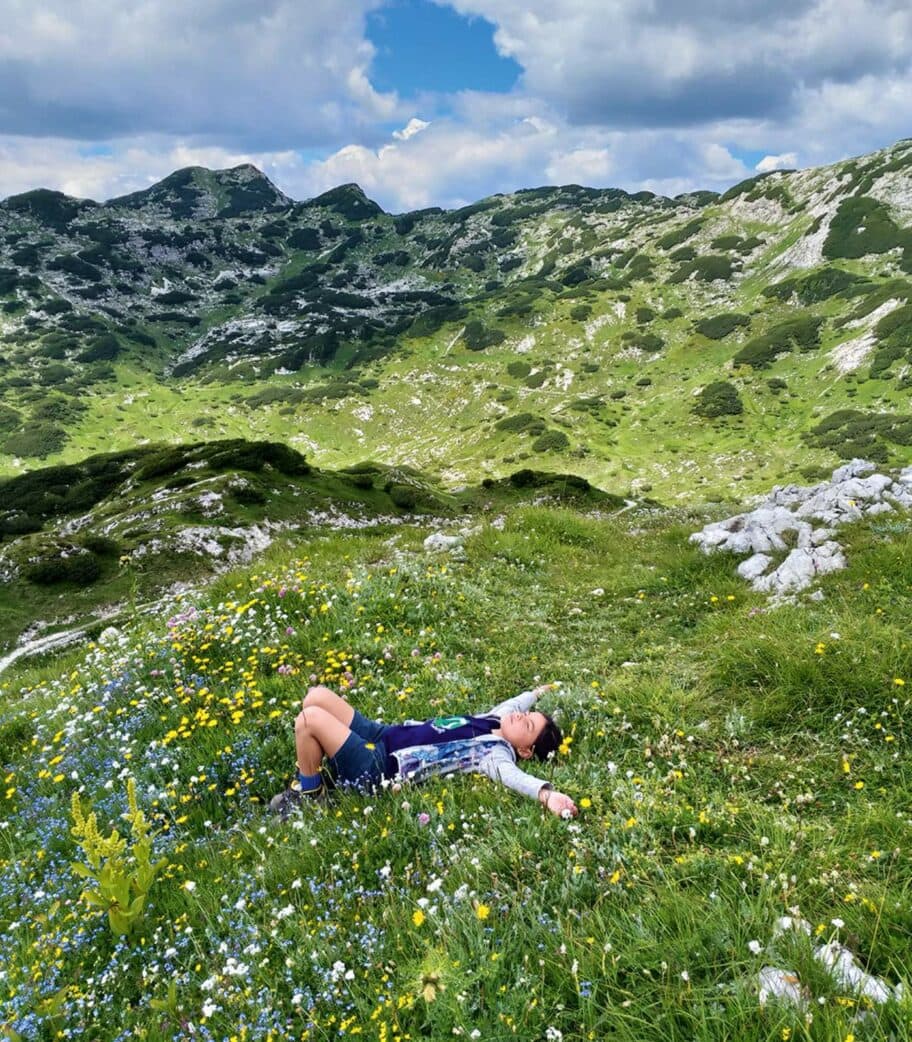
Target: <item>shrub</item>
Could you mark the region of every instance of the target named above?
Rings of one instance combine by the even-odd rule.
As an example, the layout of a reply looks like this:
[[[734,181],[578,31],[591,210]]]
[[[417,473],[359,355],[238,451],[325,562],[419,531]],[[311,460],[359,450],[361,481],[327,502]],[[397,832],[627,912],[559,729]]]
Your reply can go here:
[[[74,370],[65,365],[57,363],[51,363],[39,371],[39,382],[43,385],[48,386],[62,383],[71,377],[75,375]]]
[[[693,408],[694,413],[703,417],[711,419],[726,415],[737,415],[743,413],[743,404],[734,385],[726,381],[716,381],[703,388]]]
[[[787,384],[785,380],[777,377],[766,380],[767,387],[774,393],[777,393],[784,390],[787,390]]]
[[[101,575],[101,565],[93,553],[73,553],[66,557],[54,557],[33,563],[24,569],[25,579],[37,585],[52,585],[60,583],[72,583],[80,585],[89,585]]]
[[[0,534],[16,536],[40,531],[44,525],[41,519],[25,513],[13,513],[0,519]]]
[[[573,307],[570,312],[570,318],[575,321],[582,322],[587,320],[591,316],[592,308],[589,304],[578,304]]]
[[[231,498],[240,505],[247,506],[261,505],[266,503],[267,497],[265,493],[257,487],[252,485],[240,485],[242,486],[232,487],[230,491]]]
[[[104,277],[99,268],[73,255],[59,255],[51,260],[48,264],[49,270],[58,270],[90,282],[102,282]]]
[[[445,323],[460,321],[468,316],[468,310],[464,307],[455,303],[449,305],[430,308],[413,321],[407,332],[408,337],[427,337],[438,331]]]
[[[814,447],[828,448],[844,459],[860,457],[884,464],[890,458],[886,442],[906,446],[912,445],[912,416],[887,413],[865,413],[858,410],[845,409],[834,412],[805,435],[806,442]]]
[[[156,295],[154,299],[157,304],[172,305],[177,305],[192,302],[199,299],[195,294],[182,290],[174,289]]]
[[[495,428],[503,431],[536,435],[544,433],[546,426],[544,421],[530,413],[521,413],[503,418],[496,422]]]
[[[708,254],[697,258],[680,266],[668,279],[669,284],[681,283],[692,276],[701,281],[709,282],[719,280],[729,280],[734,270],[732,261],[727,255]]]
[[[665,320],[671,320],[683,317],[683,311],[678,307],[671,307],[664,311],[661,316]]]
[[[547,379],[548,375],[545,370],[539,370],[538,372],[531,374],[524,379],[523,383],[531,389],[537,389],[544,385]]]
[[[66,443],[67,439],[66,431],[50,424],[40,424],[12,434],[3,441],[2,445],[3,451],[9,455],[24,457],[36,457],[41,458],[60,451]]]
[[[703,223],[701,219],[696,219],[666,234],[657,241],[657,246],[664,250],[668,250],[683,243],[699,231]]]
[[[105,333],[92,338],[88,346],[76,357],[79,362],[112,361],[121,353],[122,346],[117,337],[110,333]]]
[[[86,405],[78,400],[60,397],[55,395],[40,402],[32,411],[32,421],[45,422],[55,422],[65,424],[70,424],[76,421],[86,410]]]
[[[4,404],[0,403],[0,433],[6,433],[17,430],[22,420],[21,414],[16,410]]]
[[[908,240],[908,233],[903,233],[892,220],[886,206],[873,198],[862,196],[853,196],[843,200],[831,222],[823,248],[823,255],[829,259],[838,258],[858,258],[871,254],[881,254],[900,245],[905,246]]]
[[[406,510],[412,510],[416,506],[418,499],[416,490],[410,486],[402,484],[390,484],[386,489],[394,504],[401,509]]]
[[[736,234],[732,234],[718,237],[712,240],[710,244],[712,249],[723,250],[727,250],[738,249],[743,242],[742,237]]]
[[[812,316],[801,316],[776,325],[766,333],[752,339],[735,355],[733,360],[735,365],[746,364],[756,368],[765,368],[772,364],[778,354],[790,351],[797,347],[801,351],[813,350],[819,344],[820,330],[824,319]]]
[[[532,367],[527,361],[513,361],[507,365],[507,371],[510,376],[518,379],[522,379],[528,376],[531,372]]]
[[[461,338],[468,350],[479,351],[503,342],[507,335],[499,329],[487,329],[480,320],[472,320],[466,324]]]
[[[537,452],[541,453],[548,452],[561,452],[568,448],[570,443],[566,434],[561,431],[556,431],[552,430],[543,434],[532,443],[532,449]]]
[[[642,325],[646,324],[652,321],[656,316],[655,312],[650,308],[646,306],[636,309],[636,320],[637,324]]]
[[[722,340],[737,328],[750,326],[750,320],[748,316],[737,313],[723,313],[697,322],[694,327],[697,332],[711,340]]]
[[[121,551],[121,545],[114,539],[100,535],[90,534],[83,537],[80,544],[89,552],[98,556],[105,557],[111,557],[118,556]]]

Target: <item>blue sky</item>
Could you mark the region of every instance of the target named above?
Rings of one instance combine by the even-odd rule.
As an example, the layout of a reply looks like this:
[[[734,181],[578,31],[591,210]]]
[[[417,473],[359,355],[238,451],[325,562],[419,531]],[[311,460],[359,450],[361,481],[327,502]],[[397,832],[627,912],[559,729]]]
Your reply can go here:
[[[341,183],[355,181],[389,211],[463,205],[490,193],[568,182],[672,194],[700,188],[721,189],[763,170],[819,165],[882,148],[912,133],[912,8],[906,0],[565,0],[202,0],[188,5],[180,0],[45,0],[39,5],[0,0],[0,196],[43,186],[98,200],[142,188],[184,165],[219,167],[255,162],[290,196],[303,200]]]
[[[516,62],[499,54],[493,43],[495,27],[484,18],[463,16],[451,8],[432,3],[428,0],[398,0],[368,14],[366,35],[377,49],[371,68],[372,83],[381,91],[397,91],[405,98],[417,98],[428,92],[446,94],[467,90],[506,92],[515,86],[523,70]]]

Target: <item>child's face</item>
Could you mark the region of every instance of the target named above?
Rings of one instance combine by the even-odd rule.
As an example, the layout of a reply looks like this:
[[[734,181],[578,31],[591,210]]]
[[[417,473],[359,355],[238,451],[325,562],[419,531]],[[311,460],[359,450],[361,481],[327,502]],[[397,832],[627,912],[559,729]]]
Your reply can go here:
[[[500,733],[516,749],[518,757],[526,759],[532,756],[533,746],[545,727],[547,722],[545,715],[539,711],[523,712],[517,712],[506,714],[501,720]]]

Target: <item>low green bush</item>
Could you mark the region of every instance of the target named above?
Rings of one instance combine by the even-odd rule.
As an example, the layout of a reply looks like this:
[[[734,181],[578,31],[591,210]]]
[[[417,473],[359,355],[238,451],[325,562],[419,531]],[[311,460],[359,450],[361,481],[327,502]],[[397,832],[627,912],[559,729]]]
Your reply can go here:
[[[905,414],[863,412],[859,410],[844,409],[834,412],[805,434],[805,441],[815,447],[832,449],[842,459],[863,458],[879,463],[886,463],[890,456],[889,444],[907,447],[912,445],[912,416]]]
[[[65,430],[51,424],[38,424],[9,435],[2,443],[2,451],[8,455],[32,458],[41,458],[61,451],[66,443],[68,436]]]
[[[89,585],[99,578],[102,568],[95,554],[87,553],[73,553],[66,557],[59,556],[38,561],[27,566],[23,571],[25,578],[34,584],[43,586],[70,583],[82,586]]]
[[[536,435],[544,433],[546,426],[544,420],[529,413],[521,413],[505,417],[495,422],[495,429],[515,433],[525,433]]]
[[[547,431],[536,439],[532,444],[532,449],[536,452],[540,453],[551,452],[561,452],[569,448],[570,442],[565,432],[552,430]]]
[[[733,274],[734,268],[731,258],[725,255],[707,254],[681,265],[668,279],[669,284],[680,284],[692,276],[699,281],[729,280]]]
[[[712,419],[727,415],[738,415],[745,411],[736,387],[727,381],[716,381],[705,386],[699,395],[693,407],[693,412],[702,417]]]
[[[416,506],[418,501],[418,496],[416,491],[413,487],[402,484],[390,484],[386,489],[392,501],[398,508],[409,511],[413,510]]]
[[[666,234],[657,240],[656,244],[660,249],[669,250],[679,245],[697,233],[701,228],[703,223],[702,219],[695,219],[680,227]]]
[[[467,349],[474,351],[481,351],[488,347],[502,343],[506,338],[506,334],[501,330],[494,328],[487,328],[482,321],[475,319],[466,324],[461,339]]]
[[[739,327],[750,327],[750,318],[746,315],[738,313],[724,313],[699,320],[694,327],[695,331],[711,340],[722,340]]]
[[[734,356],[733,361],[736,365],[749,365],[755,368],[765,368],[771,365],[778,354],[792,351],[796,348],[803,352],[814,350],[819,344],[820,332],[824,319],[814,316],[800,316],[777,325],[764,334],[748,341],[740,351]]]
[[[507,366],[507,371],[510,376],[518,379],[522,379],[528,376],[531,372],[532,367],[530,363],[521,360],[510,362]]]

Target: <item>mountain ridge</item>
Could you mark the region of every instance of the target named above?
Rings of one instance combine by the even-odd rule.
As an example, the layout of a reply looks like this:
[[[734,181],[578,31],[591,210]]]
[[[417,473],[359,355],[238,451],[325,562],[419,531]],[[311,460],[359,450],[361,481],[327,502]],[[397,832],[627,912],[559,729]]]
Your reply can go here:
[[[675,198],[571,185],[520,189],[450,211],[434,207],[388,215],[355,184],[341,185],[304,203],[289,199],[253,166],[217,171],[186,167],[145,190],[99,205],[39,189],[0,203],[0,471],[12,474],[44,461],[72,462],[101,449],[205,436],[283,439],[325,467],[345,466],[370,457],[436,471],[446,484],[502,476],[531,461],[623,491],[647,483],[664,496],[715,495],[737,498],[776,482],[795,464],[831,470],[848,446],[896,463],[909,462],[904,425],[910,380],[909,310],[912,299],[912,142],[906,139],[887,149],[826,167],[756,176],[720,194],[696,191]]]

